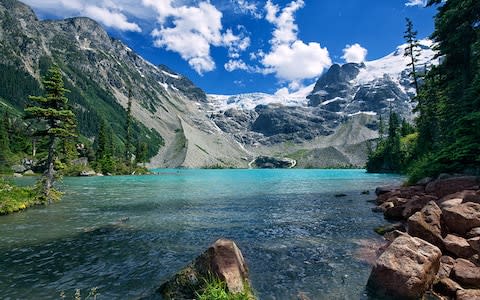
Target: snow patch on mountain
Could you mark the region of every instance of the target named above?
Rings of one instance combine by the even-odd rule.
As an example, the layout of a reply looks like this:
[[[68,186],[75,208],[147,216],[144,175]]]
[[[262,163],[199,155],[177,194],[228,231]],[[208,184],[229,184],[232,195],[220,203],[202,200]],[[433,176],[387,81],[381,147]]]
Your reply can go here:
[[[274,104],[288,106],[307,106],[308,102],[307,96],[313,91],[314,84],[312,84],[290,94],[287,89],[281,89],[274,94],[260,93],[250,93],[234,95],[218,95],[212,94],[208,95],[209,103],[213,111],[225,111],[231,108],[245,110],[252,110],[259,105],[270,105]]]

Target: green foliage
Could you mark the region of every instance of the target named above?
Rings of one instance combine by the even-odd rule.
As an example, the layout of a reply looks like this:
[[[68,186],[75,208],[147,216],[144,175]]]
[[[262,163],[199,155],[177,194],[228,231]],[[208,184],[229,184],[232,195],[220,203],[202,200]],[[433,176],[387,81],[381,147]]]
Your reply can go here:
[[[404,160],[401,143],[402,131],[409,132],[408,126],[403,124],[400,128],[400,121],[398,115],[394,112],[390,110],[388,129],[388,134],[385,140],[381,138],[378,142],[375,150],[371,150],[368,156],[366,167],[368,172],[375,172],[396,173],[401,172],[404,167]],[[401,127],[405,127],[403,131]]]
[[[412,21],[408,18],[406,18],[406,29],[405,33],[404,38],[407,44],[405,51],[404,56],[410,59],[408,65],[411,69],[410,76],[412,77],[415,89],[418,95],[419,88],[417,70],[418,58],[420,55],[419,42],[418,44],[417,36],[418,32],[413,29],[413,25]]]
[[[28,187],[19,187],[7,181],[3,178],[0,178],[0,215],[8,214],[22,210],[41,202],[36,197],[36,193],[32,188]]]
[[[409,169],[410,182],[414,182],[426,176],[434,177],[443,172],[467,172],[478,174],[480,169],[480,29],[480,2],[475,0],[452,0],[443,2],[435,0],[430,0],[429,5],[439,5],[437,14],[435,18],[435,30],[433,37],[442,60],[440,65],[431,69],[426,75],[425,82],[418,96],[417,117],[418,140],[413,161]]]
[[[45,89],[45,96],[30,96],[30,99],[35,102],[35,106],[32,106],[25,109],[25,118],[38,121],[41,125],[37,125],[34,135],[48,138],[48,143],[47,170],[37,184],[37,192],[41,202],[50,203],[58,200],[62,195],[52,187],[55,179],[54,172],[54,164],[57,158],[56,145],[58,140],[67,143],[66,138],[75,137],[75,128],[76,124],[75,115],[67,106],[68,99],[64,96],[68,90],[64,88],[63,80],[61,72],[58,66],[53,65],[48,71],[43,81]]]
[[[209,277],[211,278],[205,279],[205,283],[204,287],[201,292],[197,292],[197,300],[251,300],[251,297],[246,293],[229,293],[225,282],[213,276]]]

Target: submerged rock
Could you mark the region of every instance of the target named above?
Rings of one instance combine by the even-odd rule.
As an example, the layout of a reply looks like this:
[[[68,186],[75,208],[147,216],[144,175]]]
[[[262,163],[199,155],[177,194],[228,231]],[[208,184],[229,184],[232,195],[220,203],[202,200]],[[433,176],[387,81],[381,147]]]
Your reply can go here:
[[[403,299],[419,299],[429,289],[433,282],[440,265],[441,251],[433,245],[418,238],[402,235],[395,239],[385,251],[377,260],[373,268],[368,281],[368,285],[369,289],[380,295],[388,295],[394,298]]]
[[[177,300],[188,299],[193,299],[197,297],[196,293],[200,293],[204,287],[207,281],[212,280],[212,276],[224,281],[229,292],[235,294],[246,294],[249,299],[255,299],[251,291],[248,276],[248,270],[241,251],[233,241],[225,239],[219,239],[189,265],[175,275],[169,280],[161,285],[157,292],[161,294],[165,299],[173,299]]]

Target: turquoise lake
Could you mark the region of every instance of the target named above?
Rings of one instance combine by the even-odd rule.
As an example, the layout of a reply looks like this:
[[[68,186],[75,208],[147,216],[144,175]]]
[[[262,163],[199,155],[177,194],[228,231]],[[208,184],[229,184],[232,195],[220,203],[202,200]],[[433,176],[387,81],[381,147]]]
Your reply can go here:
[[[365,286],[371,267],[359,259],[357,253],[364,242],[379,240],[372,228],[384,224],[383,215],[370,212],[373,205],[367,201],[375,198],[374,189],[378,186],[400,183],[404,178],[394,175],[367,174],[362,170],[157,170],[159,175],[113,177],[65,178],[60,186],[66,193],[62,201],[51,206],[35,208],[16,214],[0,217],[0,290],[2,299],[60,299],[60,292],[64,290],[68,299],[73,299],[74,290],[80,288],[84,297],[90,288],[97,287],[100,295],[97,299],[134,299],[148,295],[165,280],[192,260],[220,237],[232,238],[241,249],[249,267],[251,280],[259,299],[295,299],[300,292],[313,299],[366,299]],[[24,184],[33,179],[19,179]],[[119,224],[121,218],[129,218],[126,222]],[[370,195],[361,194],[369,189]]]

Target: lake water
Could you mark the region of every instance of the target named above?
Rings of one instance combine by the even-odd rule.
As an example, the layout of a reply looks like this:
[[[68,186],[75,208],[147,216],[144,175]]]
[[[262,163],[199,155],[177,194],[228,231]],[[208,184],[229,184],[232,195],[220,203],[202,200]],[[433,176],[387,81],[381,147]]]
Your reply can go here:
[[[313,299],[365,299],[365,286],[371,267],[358,259],[356,254],[362,241],[378,239],[372,228],[384,223],[382,215],[371,213],[372,204],[366,201],[374,198],[373,189],[380,185],[400,183],[403,178],[393,175],[368,174],[361,170],[158,170],[160,175],[144,176],[78,178],[64,178],[62,189],[67,191],[62,201],[51,206],[29,209],[21,213],[0,217],[0,291],[2,299],[59,299],[60,291],[65,291],[68,299],[73,299],[74,290],[80,288],[84,297],[90,288],[97,287],[100,294],[99,299],[135,299],[150,292],[202,252],[216,239],[223,237],[234,239],[245,256],[254,288],[260,299],[295,299],[300,292]],[[127,217],[128,221],[119,225],[118,220]],[[370,195],[362,195],[363,190],[370,190]],[[346,197],[334,197],[341,192]]]

